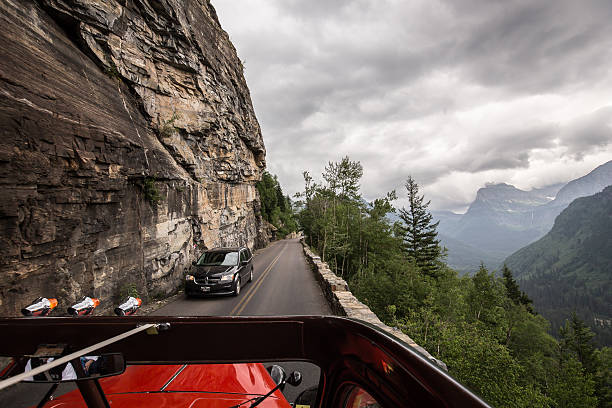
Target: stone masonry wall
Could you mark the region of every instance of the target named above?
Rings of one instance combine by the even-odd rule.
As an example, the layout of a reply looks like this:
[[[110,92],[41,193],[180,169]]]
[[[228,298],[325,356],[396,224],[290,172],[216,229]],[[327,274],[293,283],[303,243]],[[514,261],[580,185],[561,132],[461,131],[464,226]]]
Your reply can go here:
[[[362,303],[351,293],[345,280],[337,276],[331,271],[326,263],[321,261],[320,257],[313,253],[303,239],[301,240],[306,258],[313,268],[317,278],[332,309],[336,315],[349,317],[361,320],[376,326],[398,338],[416,350],[432,362],[447,371],[445,363],[435,358],[423,348],[416,343],[399,329],[385,325],[367,306]]]

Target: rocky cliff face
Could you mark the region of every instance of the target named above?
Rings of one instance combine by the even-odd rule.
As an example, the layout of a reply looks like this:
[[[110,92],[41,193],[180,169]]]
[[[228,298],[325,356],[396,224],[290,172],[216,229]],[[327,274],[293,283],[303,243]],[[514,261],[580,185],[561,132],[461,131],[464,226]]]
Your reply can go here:
[[[178,287],[184,272],[202,246],[238,245],[261,246],[266,239],[259,214],[259,199],[254,185],[265,166],[265,149],[244,78],[242,65],[229,39],[220,26],[213,8],[208,0],[39,0],[6,0],[0,3],[0,180],[0,315],[15,315],[24,302],[38,296],[59,297],[63,311],[70,302],[83,295],[100,297],[107,310],[127,288],[136,288],[145,299],[170,293]]]

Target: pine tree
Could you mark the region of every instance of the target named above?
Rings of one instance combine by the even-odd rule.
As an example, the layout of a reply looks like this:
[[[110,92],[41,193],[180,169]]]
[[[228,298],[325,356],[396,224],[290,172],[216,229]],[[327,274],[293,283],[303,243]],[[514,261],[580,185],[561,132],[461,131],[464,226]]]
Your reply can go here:
[[[282,189],[278,181],[277,176],[264,171],[261,181],[257,182],[256,187],[260,197],[261,211],[262,218],[272,224],[278,229],[278,233],[283,236],[297,229],[297,226],[291,206],[290,200],[284,196]]]
[[[595,348],[593,341],[594,334],[574,312],[570,320],[566,322],[565,326],[560,328],[560,335],[561,339],[560,344],[562,353],[567,353],[575,355],[584,368],[586,372],[593,374],[597,371],[597,360],[595,354]]]
[[[515,305],[523,304],[529,313],[536,314],[532,306],[532,301],[525,292],[520,291],[519,286],[513,277],[511,270],[504,264],[502,269],[503,279],[506,290],[507,297],[512,300]]]
[[[441,254],[440,242],[437,238],[437,233],[436,228],[440,222],[432,223],[432,215],[428,212],[427,207],[431,202],[423,203],[424,196],[419,194],[419,186],[413,178],[409,176],[405,184],[409,201],[409,208],[400,208],[399,215],[405,225],[399,228],[404,240],[404,245],[403,249],[410,259],[413,259],[418,266],[427,274],[434,276],[439,267],[437,262]]]

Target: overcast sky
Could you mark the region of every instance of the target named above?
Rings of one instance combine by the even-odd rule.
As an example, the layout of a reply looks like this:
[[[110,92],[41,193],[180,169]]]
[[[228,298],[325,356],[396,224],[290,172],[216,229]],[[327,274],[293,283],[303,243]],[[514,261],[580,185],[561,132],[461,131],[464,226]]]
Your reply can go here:
[[[221,22],[245,64],[247,82],[266,145],[268,171],[277,175],[285,192],[291,194],[303,189],[302,171],[307,170],[318,179],[328,161],[338,161],[345,155],[362,163],[365,172],[361,183],[364,198],[371,200],[394,189],[404,198],[403,180],[410,174],[416,179],[434,209],[464,210],[486,182],[507,182],[525,190],[571,180],[612,159],[612,1],[456,0],[212,0]]]

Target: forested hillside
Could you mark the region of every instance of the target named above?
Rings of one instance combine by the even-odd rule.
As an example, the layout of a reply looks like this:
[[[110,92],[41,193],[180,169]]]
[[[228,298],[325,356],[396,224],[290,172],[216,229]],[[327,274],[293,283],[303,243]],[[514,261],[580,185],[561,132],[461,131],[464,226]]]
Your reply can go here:
[[[537,310],[551,322],[555,333],[574,310],[597,334],[596,340],[601,344],[612,346],[612,185],[600,193],[587,197],[576,199],[558,216],[551,231],[540,240],[518,251],[506,260],[506,264],[514,271],[521,286],[534,300]]]
[[[262,180],[257,183],[256,187],[260,197],[262,218],[274,226],[277,230],[277,237],[285,237],[288,233],[296,231],[297,225],[293,215],[291,199],[284,195],[281,187],[276,176],[265,171],[262,175]]]
[[[457,214],[446,211],[432,212],[434,218],[440,222],[438,230],[442,243],[448,250],[447,263],[462,273],[473,273],[480,261],[489,267],[497,267],[512,253],[544,236],[552,228],[555,218],[576,198],[593,195],[612,183],[612,161],[608,161],[581,177],[564,184],[557,184],[537,189],[525,191],[504,183],[496,184],[489,184],[478,190],[477,195],[465,214]]]
[[[577,316],[567,322],[558,341],[549,334],[549,322],[533,310],[529,297],[520,291],[511,271],[505,268],[501,277],[483,266],[471,276],[461,276],[445,264],[443,251],[437,238],[436,226],[415,180],[407,175],[406,190],[398,193],[407,195],[409,206],[397,210],[399,222],[391,223],[387,214],[396,211],[392,205],[397,196],[396,191],[369,202],[363,201],[359,184],[364,171],[361,164],[346,157],[339,162],[330,162],[322,175],[322,182],[317,182],[308,172],[304,172],[305,188],[300,195],[298,220],[306,236],[306,241],[336,273],[348,280],[351,291],[387,324],[398,327],[433,355],[446,363],[451,374],[496,407],[612,407],[612,348],[594,349],[591,332]]]

